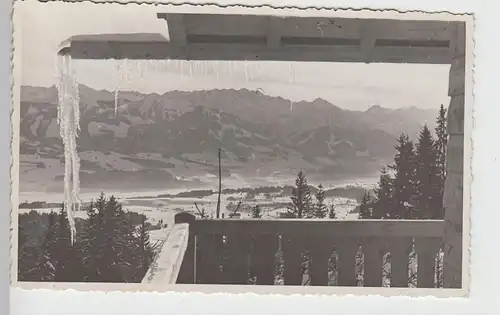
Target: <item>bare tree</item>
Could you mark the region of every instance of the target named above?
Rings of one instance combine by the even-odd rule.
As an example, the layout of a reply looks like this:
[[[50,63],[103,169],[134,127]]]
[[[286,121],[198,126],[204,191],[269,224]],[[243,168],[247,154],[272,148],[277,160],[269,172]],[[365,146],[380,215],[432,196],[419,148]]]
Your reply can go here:
[[[201,218],[206,219],[204,218],[208,218],[208,214],[206,213],[205,208],[202,208],[200,211],[200,208],[199,208],[197,203],[195,202],[194,204],[197,210],[197,211]]]

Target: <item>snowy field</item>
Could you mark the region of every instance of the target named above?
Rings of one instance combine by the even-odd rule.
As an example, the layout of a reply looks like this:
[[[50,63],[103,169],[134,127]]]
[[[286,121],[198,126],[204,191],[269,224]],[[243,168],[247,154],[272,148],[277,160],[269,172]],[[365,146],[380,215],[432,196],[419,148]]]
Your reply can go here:
[[[215,216],[215,212],[217,201],[217,194],[204,197],[189,197],[183,198],[179,197],[171,198],[146,197],[136,198],[122,198],[118,199],[126,211],[130,211],[142,214],[146,216],[151,224],[156,224],[161,220],[170,227],[173,223],[174,217],[178,212],[185,211],[195,214],[197,213],[195,203],[207,212],[209,216]],[[280,213],[286,212],[286,204],[290,203],[290,199],[287,195],[282,197],[276,196],[266,197],[262,194],[255,195],[250,199],[246,198],[245,194],[223,194],[221,197],[221,213],[226,219],[233,213],[236,206],[241,200],[241,205],[238,211],[241,218],[251,218],[251,208],[256,205],[260,206],[263,219],[275,219],[280,217]],[[337,197],[325,199],[325,204],[334,203],[336,214],[338,219],[356,219],[358,215],[350,212],[355,209],[358,204],[356,200],[346,198]],[[26,213],[32,210],[42,213],[48,213],[52,210],[58,212],[59,208],[41,208],[35,209],[27,208],[19,209],[19,213]],[[78,211],[75,216],[82,219],[86,217],[85,211]]]

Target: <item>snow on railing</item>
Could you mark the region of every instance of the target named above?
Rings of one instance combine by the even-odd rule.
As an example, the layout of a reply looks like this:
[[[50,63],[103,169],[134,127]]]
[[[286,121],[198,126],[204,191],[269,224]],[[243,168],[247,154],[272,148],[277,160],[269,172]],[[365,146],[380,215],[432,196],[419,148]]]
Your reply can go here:
[[[149,284],[162,285],[174,284],[176,283],[189,240],[189,224],[185,223],[180,223],[174,225],[167,234],[164,243],[155,259],[151,265],[141,283]]]

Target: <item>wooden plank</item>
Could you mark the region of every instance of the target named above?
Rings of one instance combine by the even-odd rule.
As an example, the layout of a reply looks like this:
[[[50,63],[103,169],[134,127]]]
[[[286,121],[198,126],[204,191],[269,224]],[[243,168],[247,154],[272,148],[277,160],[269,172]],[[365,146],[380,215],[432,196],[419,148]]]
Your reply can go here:
[[[421,237],[415,239],[415,245],[418,257],[418,264],[417,268],[418,272],[417,277],[417,286],[420,288],[435,288],[435,259],[440,247],[442,243],[442,238],[431,238]]]
[[[448,172],[450,172],[458,174],[462,174],[464,170],[464,134],[457,134],[459,133],[450,135],[448,139],[447,154],[450,158],[446,159]]]
[[[361,31],[362,37],[360,45],[361,52],[363,56],[364,56],[366,60],[372,60],[372,53],[375,47],[376,35],[373,30],[373,23],[370,23],[370,21],[365,21],[363,22]]]
[[[362,242],[362,251],[364,255],[364,276],[363,287],[382,287],[382,274],[383,258],[386,249],[386,245],[382,238],[365,238]]]
[[[391,287],[408,287],[408,283],[409,265],[408,266],[409,259],[409,255],[413,242],[413,238],[393,238],[389,240],[389,251],[391,254]]]
[[[368,62],[404,63],[416,63],[439,64],[451,64],[451,54],[449,48],[436,47],[438,48],[430,47],[385,47],[375,46],[371,55],[371,60],[367,61]]]
[[[222,233],[226,234],[239,233],[244,233],[250,235],[274,234],[301,236],[323,236],[328,238],[343,237],[370,237],[374,236],[385,237],[441,237],[443,233],[443,220],[336,220],[314,219],[303,220],[299,219],[280,219],[272,220],[250,219],[212,219],[208,220],[200,220],[195,222],[197,230],[207,233]]]
[[[248,280],[248,273],[249,269],[248,260],[248,254],[249,250],[250,240],[249,236],[242,234],[235,234],[231,235],[228,235],[228,252],[229,256],[223,272],[225,281],[223,283],[230,284],[247,284]]]
[[[314,286],[328,286],[328,260],[332,253],[332,248],[333,242],[329,239],[322,237],[313,237],[308,239],[308,247],[311,257],[310,270],[312,279],[311,280],[311,284]]]
[[[197,239],[199,260],[197,263],[197,283],[206,284],[219,284],[222,282],[221,263],[222,235],[218,234],[204,233],[199,233]]]
[[[465,66],[466,62],[465,59],[465,55],[461,56],[457,56],[452,59],[451,66],[449,72],[449,83],[448,96],[459,96],[465,94]]]
[[[357,238],[344,238],[340,237],[335,239],[335,244],[336,250],[338,254],[338,286],[356,286],[355,261],[355,257],[358,250],[359,244]]]
[[[227,15],[217,14],[213,15],[199,14],[182,14],[184,21],[187,34],[204,34],[208,35],[212,34],[225,35],[263,35],[265,36],[268,30],[266,26],[267,22],[268,16],[252,16],[248,19],[248,15]],[[163,16],[168,21],[181,14],[167,14]]]
[[[319,37],[326,38],[330,37],[353,38],[360,38],[362,23],[359,19],[333,18],[316,17],[287,17],[283,19],[282,27],[283,25],[283,36],[312,37]]]
[[[413,20],[364,19],[327,17],[305,17],[275,16],[282,20],[283,30],[283,36],[330,37],[360,38],[362,25],[366,21],[370,21],[374,30],[378,36],[388,38],[433,39],[449,39],[452,30],[451,26],[457,23],[455,22],[428,20]],[[262,35],[266,33],[265,20],[270,16],[260,15],[233,15],[217,14],[213,15],[205,14],[160,14],[159,17],[164,18],[168,21],[173,19],[177,16],[183,16],[188,34],[239,34],[243,35],[258,34]]]
[[[301,256],[304,249],[302,238],[292,235],[283,235],[282,244],[283,248],[284,262],[284,284],[289,286],[292,285],[301,285],[302,281],[302,276],[301,272],[302,264],[302,258]]]
[[[267,23],[268,23],[267,40],[267,44],[270,49],[277,49],[280,47],[281,43],[281,39],[282,27],[281,23],[282,19],[275,17],[269,17]]]
[[[258,235],[255,239],[255,250],[253,260],[253,265],[255,274],[257,278],[256,284],[261,285],[274,285],[275,267],[275,255],[278,249],[277,242],[277,235]]]
[[[453,26],[456,22],[441,21],[433,20],[419,20],[421,21],[400,20],[396,21],[392,20],[371,19],[372,29],[377,38],[392,39],[396,39],[445,40],[450,40],[453,33]]]
[[[76,41],[69,44],[63,50],[75,59],[102,59],[163,60],[167,59],[176,60],[246,60],[301,61],[328,62],[377,62],[400,63],[451,64],[450,49],[417,47],[375,47],[369,59],[363,53],[359,45],[290,45],[277,49],[273,47],[269,48],[266,43],[266,37],[263,37],[262,44],[244,43],[233,40],[229,43],[204,43],[190,44],[186,47],[171,44],[167,42],[153,41],[148,42],[138,41],[106,41],[106,35],[102,35],[102,39],[94,39],[86,41]]]

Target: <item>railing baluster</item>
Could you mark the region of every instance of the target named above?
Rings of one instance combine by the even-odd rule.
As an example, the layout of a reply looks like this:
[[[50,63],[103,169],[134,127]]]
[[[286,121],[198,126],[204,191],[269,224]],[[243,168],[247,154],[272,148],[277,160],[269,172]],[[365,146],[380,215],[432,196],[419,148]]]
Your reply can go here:
[[[222,238],[222,235],[211,234],[205,233],[207,234],[199,234],[197,238],[198,242],[199,261],[197,270],[198,270],[199,283],[206,284],[217,284],[222,282],[221,271]]]
[[[303,245],[301,237],[284,236],[282,246],[283,246],[284,264],[284,285],[301,285],[302,281],[301,266],[302,268],[302,259],[301,255],[303,250]]]
[[[230,284],[246,284],[248,280],[248,258],[247,256],[249,248],[249,243],[250,239],[247,235],[243,234],[232,234],[228,236],[228,243],[229,255],[228,259],[225,264],[225,268],[224,273],[225,283]]]
[[[390,287],[408,287],[408,270],[409,254],[413,242],[413,238],[394,237],[389,240],[389,251],[391,254],[391,282]]]
[[[308,239],[309,243],[308,246],[311,257],[312,262],[310,263],[311,281],[312,285],[317,286],[328,286],[328,260],[331,254],[332,250],[332,242],[324,237],[312,237]]]
[[[275,263],[275,256],[277,249],[277,235],[269,234],[271,235],[260,235],[256,236],[255,249],[252,261],[253,261],[254,270],[257,278],[256,284],[261,285],[274,285]]]
[[[334,244],[336,249],[335,280],[331,283],[341,286],[354,286],[359,285],[356,273],[358,267],[356,257],[360,244],[363,244],[364,285],[375,287],[384,285],[382,268],[384,255],[388,250],[391,254],[391,287],[406,287],[408,283],[408,267],[417,267],[415,263],[408,265],[410,251],[418,253],[418,287],[434,287],[434,260],[442,240],[442,230],[443,222],[435,220],[417,221],[402,220],[393,222],[388,220],[329,221],[295,220],[196,220],[189,225],[194,238],[189,240],[180,272],[177,279],[178,283],[224,284],[238,284],[253,283],[271,285],[275,283],[278,244],[278,234],[282,235],[282,250],[280,254],[280,279],[287,285],[303,285],[302,264],[302,255],[307,244],[310,260],[308,266],[308,283],[317,286],[329,285],[328,260]],[[411,241],[415,236],[417,244],[415,250],[411,249]],[[190,219],[182,216],[176,219],[176,223]],[[227,243],[223,241],[223,235],[227,235]],[[248,279],[250,270],[252,279]]]
[[[380,238],[365,238],[362,243],[362,249],[364,256],[364,276],[363,287],[382,287],[382,270],[384,251],[384,241]]]
[[[420,237],[422,238],[416,238],[415,244],[418,257],[417,274],[417,286],[420,288],[434,288],[435,272],[435,258],[438,252],[442,242],[441,238]]]
[[[357,239],[355,238],[340,237],[335,239],[335,244],[336,250],[338,254],[338,279],[337,284],[340,286],[356,286],[355,263],[355,256],[359,246]]]

